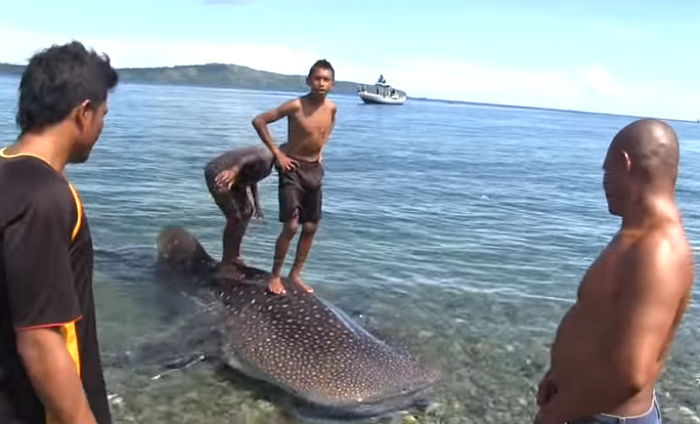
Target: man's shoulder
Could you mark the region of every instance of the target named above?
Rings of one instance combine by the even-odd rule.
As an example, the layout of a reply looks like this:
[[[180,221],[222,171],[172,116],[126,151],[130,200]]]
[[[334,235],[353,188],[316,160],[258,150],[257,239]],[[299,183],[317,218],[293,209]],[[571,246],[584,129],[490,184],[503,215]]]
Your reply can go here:
[[[636,240],[628,251],[627,260],[625,266],[636,270],[639,275],[646,277],[670,279],[678,280],[679,283],[684,283],[692,272],[693,263],[692,252],[684,231],[680,225],[670,225],[646,232]]]
[[[0,160],[0,197],[5,201],[1,202],[3,220],[8,218],[15,217],[29,210],[33,211],[31,215],[39,219],[50,216],[59,217],[64,217],[68,220],[74,214],[75,202],[68,181],[49,166],[31,158],[16,158],[11,160]]]
[[[679,258],[686,254],[690,253],[690,247],[685,232],[680,224],[659,227],[646,232],[637,238],[632,247],[633,254],[641,259],[659,259]]]
[[[0,159],[0,185],[5,190],[11,189],[17,191],[31,193],[45,194],[53,192],[64,195],[69,188],[67,180],[47,164],[37,159],[30,157],[21,157],[23,158],[4,159]]]
[[[295,111],[300,109],[302,105],[302,99],[305,97],[303,96],[299,97],[297,97],[286,101],[281,104],[279,108],[288,110]]]
[[[17,197],[36,204],[57,202],[63,200],[72,201],[72,194],[67,180],[47,164],[30,157],[5,160],[0,160],[0,186],[3,192],[11,192],[19,194]]]

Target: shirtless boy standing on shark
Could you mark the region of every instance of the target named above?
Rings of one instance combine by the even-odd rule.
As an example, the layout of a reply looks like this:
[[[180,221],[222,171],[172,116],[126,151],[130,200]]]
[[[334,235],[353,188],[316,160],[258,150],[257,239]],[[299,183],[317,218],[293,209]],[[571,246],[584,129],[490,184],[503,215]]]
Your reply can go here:
[[[280,207],[279,220],[285,224],[276,242],[273,270],[268,283],[268,289],[275,294],[285,294],[280,274],[291,241],[301,223],[302,230],[297,249],[295,260],[289,275],[289,280],[310,294],[314,291],[301,280],[301,272],[311,247],[321,216],[322,182],[324,172],[322,164],[322,149],[326,144],[334,126],[337,107],[326,96],[334,86],[334,70],[330,63],[325,60],[319,60],[310,69],[306,82],[310,89],[308,94],[286,102],[276,108],[263,113],[254,118],[252,123],[261,139],[274,156],[279,174],[279,203]],[[274,144],[268,130],[267,125],[286,117],[288,122],[288,142],[284,151]]]

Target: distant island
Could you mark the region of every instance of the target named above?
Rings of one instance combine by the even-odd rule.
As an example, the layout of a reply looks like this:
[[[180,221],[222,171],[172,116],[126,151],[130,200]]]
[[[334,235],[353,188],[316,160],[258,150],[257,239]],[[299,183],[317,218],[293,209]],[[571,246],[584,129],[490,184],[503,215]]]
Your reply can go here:
[[[16,65],[3,63],[0,63],[0,74],[20,75],[23,70],[24,70],[24,66],[20,65]]]
[[[208,86],[269,91],[305,92],[308,88],[305,83],[305,75],[289,75],[257,70],[244,66],[231,64],[211,63],[200,65],[184,65],[168,67],[134,68],[122,68],[118,69],[120,81],[147,84]],[[448,100],[420,97],[410,97],[414,101],[434,101],[446,103],[464,104],[525,109],[546,110],[577,113],[588,113],[639,118],[639,116],[622,114],[564,109],[519,105],[498,104],[457,100]],[[348,94],[356,94],[358,85],[369,85],[348,81],[336,81],[335,93]],[[20,76],[24,69],[23,65],[0,63],[0,74]],[[666,119],[672,121],[700,123],[700,120]]]
[[[259,90],[300,92],[308,89],[305,83],[305,75],[287,75],[257,70],[244,66],[229,64],[211,63],[202,65],[187,65],[168,67],[136,68],[124,68],[118,69],[120,81],[125,82],[152,84],[214,86],[220,87]],[[352,94],[356,93],[359,83],[344,81],[336,81],[335,93]],[[0,74],[20,75],[25,67],[21,65],[0,63]]]

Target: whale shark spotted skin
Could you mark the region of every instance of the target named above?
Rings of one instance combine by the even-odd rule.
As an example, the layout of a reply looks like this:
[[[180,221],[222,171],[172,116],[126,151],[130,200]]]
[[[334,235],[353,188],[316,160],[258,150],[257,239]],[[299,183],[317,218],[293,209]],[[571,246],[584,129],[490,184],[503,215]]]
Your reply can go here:
[[[309,413],[342,417],[373,416],[411,407],[425,402],[430,388],[439,378],[439,372],[420,363],[407,351],[393,348],[361,327],[335,306],[313,294],[309,294],[291,285],[287,285],[287,295],[275,295],[265,289],[265,281],[269,273],[249,267],[243,282],[212,278],[212,272],[216,264],[193,237],[180,228],[164,230],[159,237],[159,262],[162,267],[177,274],[194,277],[210,287],[218,298],[217,314],[221,315],[223,356],[225,361],[233,368],[253,378],[263,380],[284,390],[293,396]]]

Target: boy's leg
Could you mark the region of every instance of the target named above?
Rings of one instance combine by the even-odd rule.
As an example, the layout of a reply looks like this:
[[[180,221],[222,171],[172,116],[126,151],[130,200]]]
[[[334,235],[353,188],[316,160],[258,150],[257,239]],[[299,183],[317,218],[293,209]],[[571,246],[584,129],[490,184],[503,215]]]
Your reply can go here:
[[[298,224],[298,218],[295,217],[284,223],[282,231],[277,239],[275,247],[275,254],[273,264],[272,275],[268,281],[268,290],[276,294],[282,294],[287,293],[281,281],[281,272],[291,241],[297,232]]]
[[[226,225],[223,232],[223,249],[222,260],[217,269],[216,275],[223,278],[240,279],[244,276],[230,261],[239,256],[240,240],[236,242],[236,238],[242,238],[242,235],[245,231],[245,224],[241,227],[241,218],[232,191],[227,189],[223,189],[216,184],[215,179],[217,173],[214,167],[207,166],[205,169],[205,179],[210,193],[218,206],[226,218]]]
[[[281,271],[291,242],[297,231],[299,220],[299,212],[303,192],[299,182],[298,176],[295,171],[288,172],[284,172],[278,169],[279,173],[279,219],[283,224],[283,228],[276,242],[273,264],[272,274],[268,282],[268,290],[276,294],[283,294],[286,292],[281,280]]]
[[[252,206],[247,195],[247,187],[233,187],[230,193],[231,198],[233,202],[233,207],[228,208],[224,211],[227,221],[223,237],[223,248],[222,263],[229,264],[239,267],[245,266],[240,253],[240,247],[253,212]]]
[[[241,271],[240,267],[244,265],[240,258],[240,245],[247,223],[241,221],[233,217],[227,216],[227,222],[223,234],[223,250],[222,259],[217,268],[216,276],[228,278],[235,280],[242,280],[246,275]]]
[[[213,190],[212,194],[217,204],[222,211],[226,219],[226,224],[223,233],[223,251],[221,261],[217,269],[216,275],[219,277],[237,280],[243,279],[245,275],[240,269],[244,264],[240,256],[240,246],[252,213],[252,208],[249,203],[246,193],[246,187],[234,187],[229,190]]]
[[[223,246],[222,263],[232,264],[239,266],[245,266],[240,254],[240,247],[245,232],[247,228],[248,222],[236,219],[235,217],[227,216],[227,220],[223,235]]]
[[[300,288],[308,293],[313,293],[313,289],[304,283],[301,277],[302,270],[308,257],[321,217],[322,193],[322,184],[323,168],[319,163],[318,165],[310,167],[306,170],[306,179],[313,185],[308,187],[303,198],[299,222],[302,223],[302,232],[297,247],[295,261],[289,275],[289,279]]]
[[[313,289],[302,281],[301,276],[301,272],[308,256],[315,235],[318,227],[318,222],[306,222],[302,224],[302,232],[297,247],[296,255],[294,263],[289,275],[289,279],[295,284],[308,293],[313,293]]]

